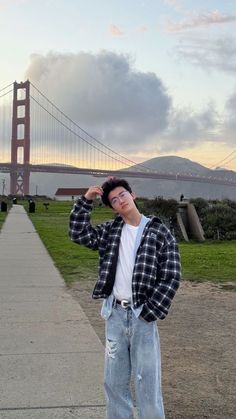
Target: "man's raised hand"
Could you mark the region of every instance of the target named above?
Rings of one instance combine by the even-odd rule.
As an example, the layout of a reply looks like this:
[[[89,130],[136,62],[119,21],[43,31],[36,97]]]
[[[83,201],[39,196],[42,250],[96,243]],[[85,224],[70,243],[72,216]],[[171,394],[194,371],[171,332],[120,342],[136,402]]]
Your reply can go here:
[[[102,196],[103,192],[103,190],[100,185],[99,187],[98,185],[96,186],[90,186],[85,195],[85,198],[89,200],[93,200],[96,199],[97,196]]]

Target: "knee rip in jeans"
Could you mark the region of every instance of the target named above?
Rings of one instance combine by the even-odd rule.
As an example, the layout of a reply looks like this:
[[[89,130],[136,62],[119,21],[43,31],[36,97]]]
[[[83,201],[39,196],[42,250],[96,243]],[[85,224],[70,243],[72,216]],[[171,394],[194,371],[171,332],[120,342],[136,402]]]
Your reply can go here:
[[[107,356],[114,359],[115,357],[116,349],[117,351],[116,345],[116,341],[114,341],[107,339],[106,344],[106,352]]]

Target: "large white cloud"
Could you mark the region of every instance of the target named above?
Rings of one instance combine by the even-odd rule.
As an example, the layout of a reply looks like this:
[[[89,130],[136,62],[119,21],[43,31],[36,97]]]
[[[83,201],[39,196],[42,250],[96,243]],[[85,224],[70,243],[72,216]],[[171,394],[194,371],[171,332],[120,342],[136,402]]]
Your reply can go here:
[[[219,125],[219,116],[213,103],[209,103],[206,108],[199,112],[189,109],[184,108],[182,109],[173,109],[168,129],[165,132],[159,139],[159,150],[163,152],[182,150],[194,146],[198,143],[204,142],[205,140],[214,141],[218,138],[215,134],[215,131]]]
[[[221,115],[218,115],[213,103],[208,104],[203,110],[197,112],[193,109],[182,108],[176,109],[172,106],[172,101],[162,81],[153,73],[147,73],[136,71],[129,56],[104,51],[96,54],[82,52],[77,54],[62,54],[52,52],[46,55],[32,55],[30,64],[27,70],[26,75],[39,89],[73,120],[88,132],[103,143],[123,155],[129,156],[152,155],[162,152],[166,153],[185,149],[205,141],[222,141],[223,134],[225,142],[231,143],[236,123],[233,110],[236,96],[232,96],[227,103],[226,112],[226,118],[221,126],[219,122],[223,120]]]
[[[115,146],[118,151],[124,150],[131,151],[148,142],[150,137],[165,130],[168,126],[168,120],[171,107],[171,100],[161,80],[153,73],[138,72],[133,67],[132,61],[129,56],[122,55],[106,51],[95,54],[82,52],[77,54],[50,53],[45,56],[32,54],[30,64],[25,75],[60,108],[83,128],[108,145]]]

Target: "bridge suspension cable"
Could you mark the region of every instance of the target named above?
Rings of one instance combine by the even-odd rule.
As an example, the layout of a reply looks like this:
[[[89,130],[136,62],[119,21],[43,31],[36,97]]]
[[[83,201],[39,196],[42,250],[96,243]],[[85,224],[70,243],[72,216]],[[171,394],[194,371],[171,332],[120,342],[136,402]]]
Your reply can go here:
[[[12,83],[0,89],[0,98],[1,98],[7,95],[13,91],[13,85]],[[6,92],[1,94],[1,92],[5,91],[5,90],[9,89],[10,86],[12,88]]]
[[[13,89],[13,83],[11,83],[6,86],[2,88],[0,88],[0,93],[4,90],[5,90],[11,86]]]
[[[32,94],[31,97],[36,103],[56,121],[65,128],[68,132],[81,140],[89,147],[102,155],[106,158],[107,157],[112,161],[107,164],[111,164],[111,162],[115,162],[124,166],[134,166],[135,164],[137,170],[139,169],[147,171],[149,168],[132,160],[125,157],[104,144],[96,138],[90,134],[82,128],[62,111],[50,100],[33,84],[31,84],[38,94],[43,97],[51,107],[51,111],[45,106],[40,103]],[[54,114],[55,110],[61,116],[59,117]],[[72,127],[67,125],[72,124]],[[79,130],[79,132],[76,131]]]
[[[227,165],[232,161],[236,159],[236,156],[233,157],[229,160],[224,163],[224,165]]]
[[[5,93],[1,95],[0,94],[0,98],[1,98],[7,95],[12,92],[12,89],[10,90]]]
[[[12,101],[13,93],[13,82],[4,87],[0,88],[0,162],[10,162],[11,145],[10,141],[11,135]]]
[[[235,149],[223,159],[219,161],[215,164],[210,167],[211,170],[213,167],[217,167],[220,164],[224,163],[225,165],[229,163],[235,159],[236,157],[236,156],[232,157],[228,162],[227,159],[233,155],[235,152],[236,154],[236,149]]]

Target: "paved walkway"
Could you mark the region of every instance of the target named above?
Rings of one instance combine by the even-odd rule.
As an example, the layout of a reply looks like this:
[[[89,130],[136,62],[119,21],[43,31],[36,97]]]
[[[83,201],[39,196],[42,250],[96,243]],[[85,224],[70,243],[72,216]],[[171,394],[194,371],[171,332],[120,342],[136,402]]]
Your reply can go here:
[[[19,418],[30,419],[104,419],[105,415],[103,392],[103,367],[104,349],[80,306],[67,292],[62,279],[37,234],[32,224],[22,206],[14,205],[10,211],[0,234],[0,419],[15,419]]]

